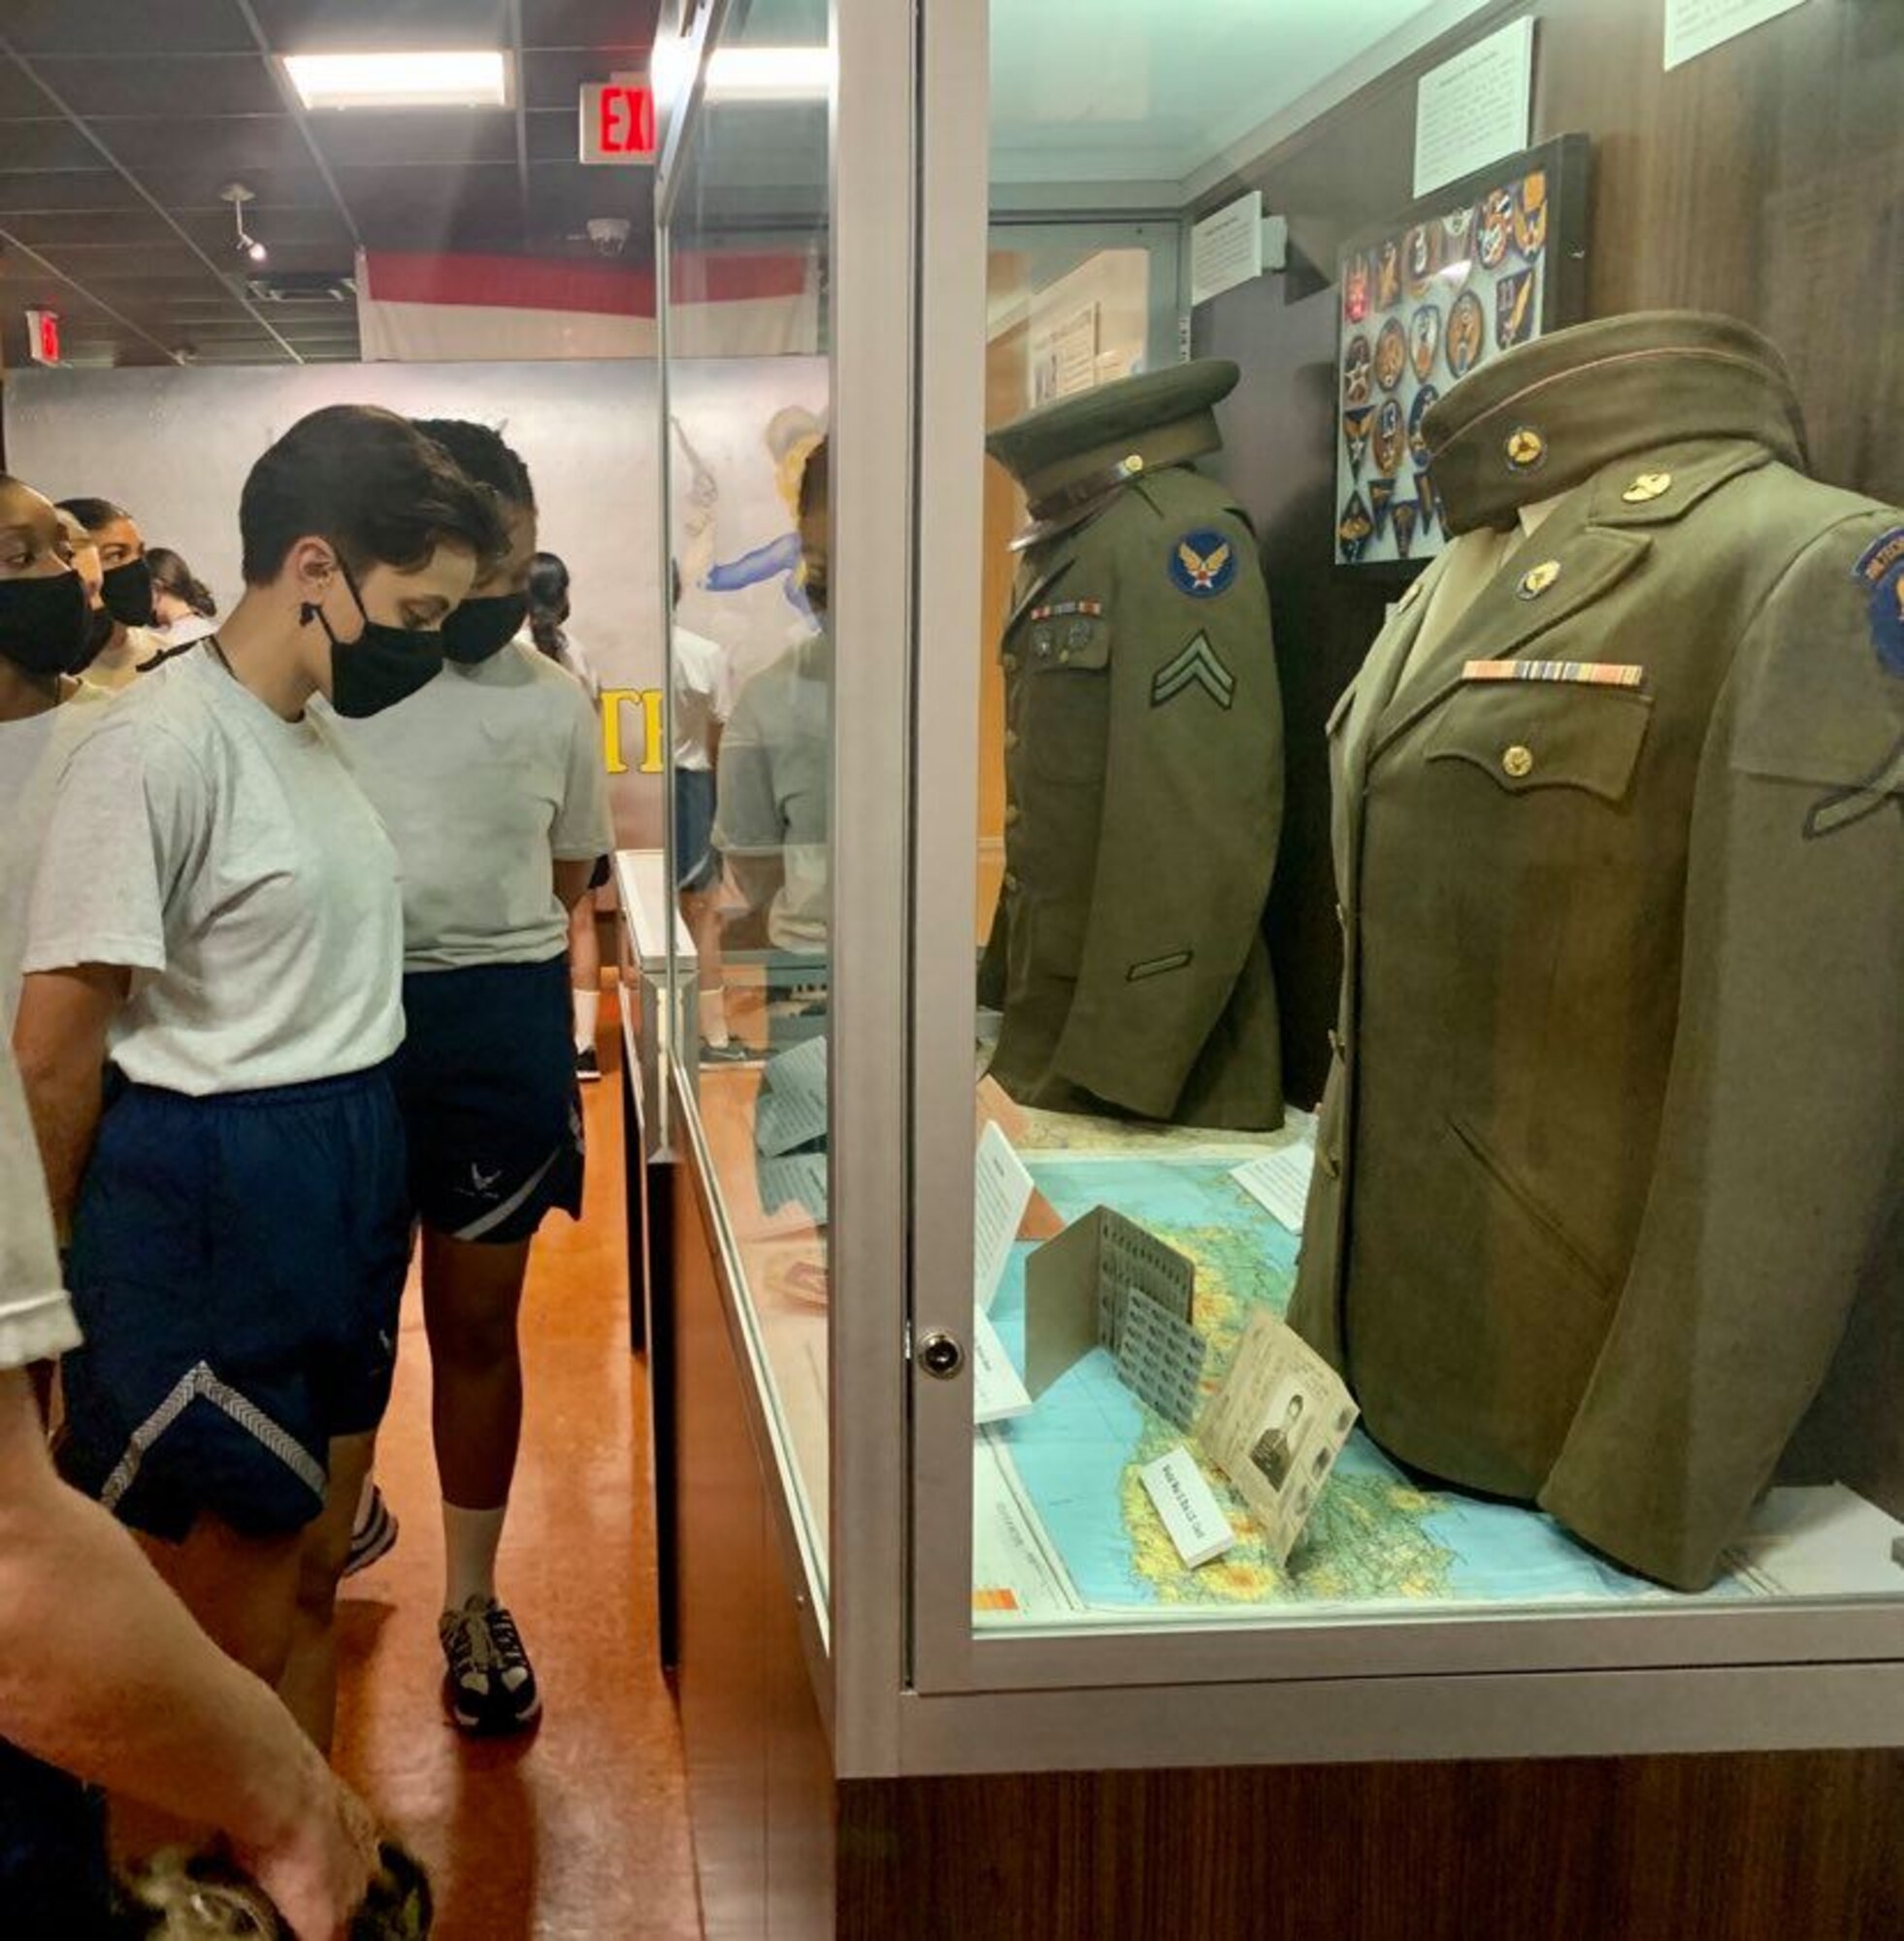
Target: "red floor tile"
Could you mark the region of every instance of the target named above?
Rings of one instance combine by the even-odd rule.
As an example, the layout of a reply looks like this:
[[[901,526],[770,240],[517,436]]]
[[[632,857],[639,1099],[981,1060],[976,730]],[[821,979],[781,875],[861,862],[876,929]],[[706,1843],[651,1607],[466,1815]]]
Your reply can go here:
[[[604,1003],[604,1083],[586,1088],[590,1176],[583,1222],[553,1218],[538,1241],[524,1312],[528,1424],[502,1563],[502,1588],[535,1658],[546,1711],[540,1731],[527,1743],[470,1745],[445,1722],[435,1624],[441,1598],[442,1538],[428,1424],[429,1361],[415,1288],[409,1299],[396,1395],[379,1448],[378,1477],[403,1530],[395,1552],[346,1587],[338,1763],[431,1867],[443,1941],[698,1941],[701,1931],[674,1705],[655,1662],[653,1543],[641,1365],[629,1356],[622,1236],[620,1131],[612,999]]]

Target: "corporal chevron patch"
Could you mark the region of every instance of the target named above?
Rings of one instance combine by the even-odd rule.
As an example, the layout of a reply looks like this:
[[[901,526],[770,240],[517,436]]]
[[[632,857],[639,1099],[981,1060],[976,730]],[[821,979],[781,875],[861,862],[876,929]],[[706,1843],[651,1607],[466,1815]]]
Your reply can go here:
[[[1199,632],[1154,678],[1151,690],[1152,707],[1165,706],[1194,686],[1200,687],[1220,708],[1227,710],[1233,705],[1236,680],[1211,644],[1205,633]]]

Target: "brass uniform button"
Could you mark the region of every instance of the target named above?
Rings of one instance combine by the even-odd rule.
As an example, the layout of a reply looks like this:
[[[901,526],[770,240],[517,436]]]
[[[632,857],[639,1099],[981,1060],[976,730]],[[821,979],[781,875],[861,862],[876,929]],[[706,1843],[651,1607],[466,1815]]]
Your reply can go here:
[[[1626,504],[1644,504],[1658,499],[1671,488],[1673,478],[1669,471],[1639,474],[1621,495]]]
[[[1512,744],[1505,749],[1501,757],[1501,766],[1506,774],[1517,779],[1526,777],[1534,768],[1534,758],[1531,750],[1522,744]]]
[[[1546,592],[1561,576],[1561,567],[1558,561],[1548,560],[1528,570],[1523,576],[1517,588],[1517,596],[1525,600],[1536,599]]]
[[[1003,820],[1007,827],[1016,825],[1021,818],[1021,808],[1015,804],[1008,804],[1005,808]]]
[[[1006,729],[1003,736],[1003,747],[1007,752],[1014,751],[1019,744],[1019,738],[1015,730]]]
[[[1332,1181],[1340,1179],[1341,1173],[1341,1166],[1338,1157],[1325,1148],[1318,1151],[1317,1162],[1327,1177]]]
[[[1020,887],[1019,881],[1013,873],[1006,872],[1002,878],[1003,887],[1006,891],[1016,893]]]
[[[1134,476],[1141,473],[1145,468],[1145,460],[1141,453],[1131,453],[1126,458],[1121,469],[1128,476]]]
[[[1010,652],[1001,655],[1001,664],[1004,672],[1008,674],[1016,672],[1019,664],[1018,657]]]

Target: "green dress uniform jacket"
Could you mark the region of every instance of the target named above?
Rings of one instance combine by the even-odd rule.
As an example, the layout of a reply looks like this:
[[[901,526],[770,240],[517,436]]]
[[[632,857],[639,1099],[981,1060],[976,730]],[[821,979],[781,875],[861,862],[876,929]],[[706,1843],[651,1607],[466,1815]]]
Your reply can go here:
[[[980,981],[981,998],[1004,1013],[991,1071],[1013,1097],[1035,1106],[1090,1112],[1112,1108],[1157,1120],[1222,1128],[1275,1128],[1282,1117],[1279,1020],[1262,924],[1279,835],[1283,780],[1280,706],[1265,588],[1249,521],[1222,487],[1180,464],[1133,476],[1084,523],[1037,541],[1026,554],[1001,649],[1006,698],[1006,872]]]
[[[1407,1464],[1471,1488],[1534,1501],[1619,1563],[1687,1590],[1708,1584],[1826,1374],[1857,1290],[1898,1270],[1878,1257],[1904,1168],[1904,635],[1901,514],[1804,477],[1800,415],[1776,350],[1745,327],[1708,316],[1658,313],[1588,325],[1515,351],[1453,390],[1427,421],[1450,530],[1509,525],[1519,505],[1564,495],[1423,664],[1408,665],[1447,555],[1410,591],[1328,724],[1334,781],[1333,846],[1346,961],[1292,1324],[1349,1378],[1372,1434]]]

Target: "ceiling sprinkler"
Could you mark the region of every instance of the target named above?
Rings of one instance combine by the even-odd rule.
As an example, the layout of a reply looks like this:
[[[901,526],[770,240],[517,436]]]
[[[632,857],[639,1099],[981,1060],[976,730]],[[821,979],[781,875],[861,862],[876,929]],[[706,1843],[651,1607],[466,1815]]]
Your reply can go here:
[[[254,263],[263,263],[268,257],[267,247],[250,235],[246,227],[245,213],[246,206],[255,200],[254,192],[242,183],[235,182],[225,185],[219,192],[219,197],[230,205],[233,212],[235,231],[235,248]]]

